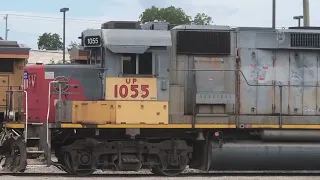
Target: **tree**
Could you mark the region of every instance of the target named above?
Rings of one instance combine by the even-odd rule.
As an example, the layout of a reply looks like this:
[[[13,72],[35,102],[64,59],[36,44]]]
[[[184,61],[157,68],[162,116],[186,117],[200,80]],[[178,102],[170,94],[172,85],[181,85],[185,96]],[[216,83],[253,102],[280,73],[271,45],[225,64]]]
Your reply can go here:
[[[70,51],[73,47],[80,46],[81,44],[82,43],[78,43],[74,41],[71,41],[67,49]]]
[[[46,50],[62,50],[63,48],[63,44],[59,35],[55,33],[54,34],[48,33],[43,33],[38,39],[38,49],[41,50],[45,49]]]
[[[172,24],[178,24],[176,25],[185,24],[190,24],[192,19],[191,20],[191,16],[188,16],[181,8],[177,8],[173,6],[170,6],[166,8],[157,8],[156,6],[152,6],[152,7],[147,9],[139,16],[140,20],[141,23],[150,22],[150,21],[159,20],[164,20],[169,23]]]
[[[204,13],[198,13],[193,20],[191,16],[187,15],[181,8],[177,8],[173,6],[170,6],[166,8],[159,8],[155,6],[150,7],[152,8],[147,8],[145,11],[140,14],[139,18],[141,23],[150,22],[150,21],[159,20],[164,20],[169,23],[177,25],[188,24],[207,25],[211,24],[212,20],[212,18]]]
[[[212,22],[212,18],[204,13],[200,14],[202,13],[198,13],[194,18],[193,23],[199,25],[210,25]]]

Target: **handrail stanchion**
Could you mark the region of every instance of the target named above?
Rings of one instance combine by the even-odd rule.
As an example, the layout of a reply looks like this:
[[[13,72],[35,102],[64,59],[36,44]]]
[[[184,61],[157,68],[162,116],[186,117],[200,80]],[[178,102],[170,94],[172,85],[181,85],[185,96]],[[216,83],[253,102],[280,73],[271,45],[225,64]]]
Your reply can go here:
[[[48,95],[48,107],[47,111],[46,124],[46,134],[47,138],[46,139],[47,149],[47,153],[50,153],[52,152],[49,152],[49,149],[51,149],[51,143],[48,142],[50,142],[49,139],[49,119],[50,111],[50,107],[51,101],[50,103],[51,93],[51,84],[59,82],[60,81],[51,81],[49,82]],[[48,166],[51,162],[51,159],[49,159],[50,155],[48,154],[47,155],[47,164]]]
[[[25,132],[25,143],[27,143],[28,128],[28,117],[29,119],[28,114],[28,94],[26,90],[23,91],[25,95],[25,128],[24,126]]]

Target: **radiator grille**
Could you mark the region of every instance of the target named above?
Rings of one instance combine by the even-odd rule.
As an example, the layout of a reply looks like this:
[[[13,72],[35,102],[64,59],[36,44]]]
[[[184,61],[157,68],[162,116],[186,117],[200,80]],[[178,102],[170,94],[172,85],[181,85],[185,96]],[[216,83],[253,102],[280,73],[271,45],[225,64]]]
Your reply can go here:
[[[222,32],[215,31],[215,32],[192,31],[178,31],[177,36],[177,53],[182,54],[200,54],[221,55],[229,55],[230,53],[230,31]]]
[[[292,33],[291,36],[291,47],[295,47],[312,48],[320,48],[320,34],[310,33]]]

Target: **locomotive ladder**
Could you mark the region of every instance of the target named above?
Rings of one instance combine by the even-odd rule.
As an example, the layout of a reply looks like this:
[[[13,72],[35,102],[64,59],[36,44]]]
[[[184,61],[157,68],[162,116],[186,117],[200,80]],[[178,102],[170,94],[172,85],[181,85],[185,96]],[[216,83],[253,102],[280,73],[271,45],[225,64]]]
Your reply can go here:
[[[35,164],[31,162],[27,164],[32,164],[32,166],[51,166],[52,162],[51,157],[51,130],[49,127],[50,103],[48,103],[48,106],[46,119],[45,123],[29,123],[28,120],[28,108],[27,104],[28,100],[27,92],[25,91],[24,91],[26,95],[26,100],[25,107],[26,105],[25,122],[25,142],[28,149],[27,148],[27,153],[30,158],[38,158],[41,156],[43,156],[39,163]],[[59,100],[58,98],[59,112],[59,120],[61,119],[60,114],[61,105],[62,97],[61,99],[62,93],[62,89],[63,83],[66,83],[66,81],[60,80],[58,76],[54,81],[49,82],[48,95],[47,103],[51,101],[51,87],[54,83],[58,84]],[[28,132],[29,128],[30,129],[32,130]]]
[[[24,91],[26,95],[26,105],[25,103],[26,108],[25,117],[25,142],[27,147],[27,151],[28,157],[33,158],[39,158],[40,162],[31,162],[27,164],[33,164],[30,166],[51,166],[52,162],[51,157],[51,130],[49,127],[50,103],[48,103],[48,106],[46,119],[45,123],[29,123],[28,120],[28,103],[27,105],[28,99],[27,93],[28,92]],[[47,102],[51,102],[51,85],[54,83],[58,84],[58,88],[59,96],[58,102],[59,108],[61,108],[62,84],[66,82],[64,81],[56,79],[49,83],[48,99]],[[60,110],[59,113],[59,119],[61,118],[60,115]],[[38,157],[43,156],[42,159]]]
[[[28,95],[27,91],[24,90],[25,98],[25,111],[24,115],[25,119],[24,132],[24,139],[26,147],[27,159],[28,157],[27,161],[28,167],[49,166],[51,161],[48,161],[49,157],[51,160],[51,152],[47,147],[46,140],[46,136],[49,134],[47,130],[47,124],[45,123],[40,123],[28,122]]]

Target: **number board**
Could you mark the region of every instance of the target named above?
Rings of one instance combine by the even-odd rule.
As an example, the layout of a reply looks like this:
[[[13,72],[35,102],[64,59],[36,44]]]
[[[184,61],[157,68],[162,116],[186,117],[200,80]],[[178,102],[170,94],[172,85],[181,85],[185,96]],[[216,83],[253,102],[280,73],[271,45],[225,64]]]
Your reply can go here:
[[[101,40],[100,36],[86,36],[84,39],[84,45],[87,46],[100,46]]]
[[[156,78],[106,78],[106,100],[157,100],[157,82]]]

